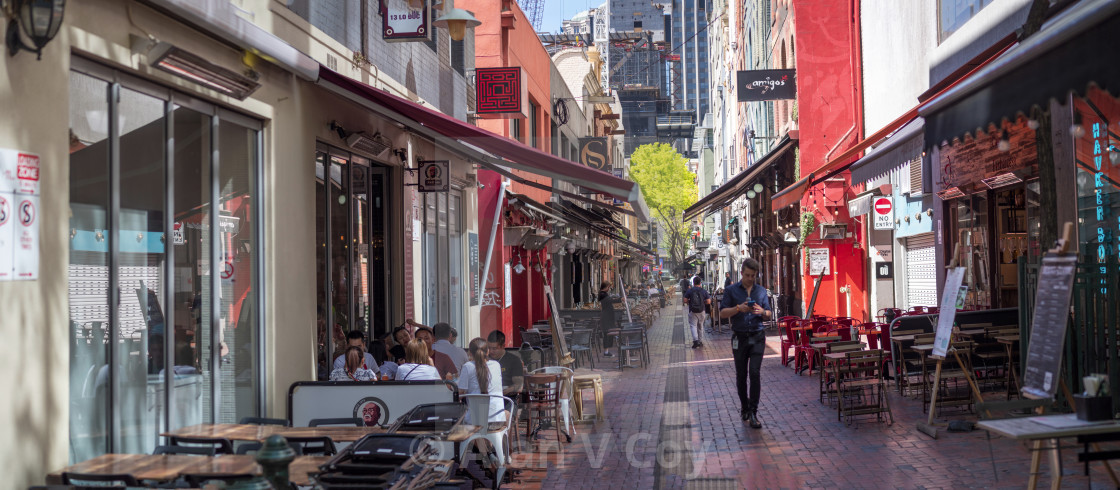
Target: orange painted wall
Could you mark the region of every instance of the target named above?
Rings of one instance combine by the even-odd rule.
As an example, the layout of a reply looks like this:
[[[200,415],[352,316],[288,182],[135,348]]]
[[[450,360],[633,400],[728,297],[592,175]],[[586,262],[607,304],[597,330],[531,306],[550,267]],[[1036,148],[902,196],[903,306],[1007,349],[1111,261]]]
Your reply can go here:
[[[474,29],[476,68],[520,66],[524,71],[530,100],[539,107],[534,116],[537,121],[537,148],[551,154],[551,98],[550,75],[551,60],[525,15],[516,2],[505,0],[458,0],[455,7],[471,11],[482,24]],[[478,119],[477,125],[502,136],[511,137],[510,123],[509,119]],[[513,192],[524,194],[539,202],[547,202],[551,198],[550,192],[515,183],[510,186]],[[513,171],[520,177],[539,183],[552,186],[551,179],[524,172]],[[522,143],[529,144],[530,121],[522,120]]]

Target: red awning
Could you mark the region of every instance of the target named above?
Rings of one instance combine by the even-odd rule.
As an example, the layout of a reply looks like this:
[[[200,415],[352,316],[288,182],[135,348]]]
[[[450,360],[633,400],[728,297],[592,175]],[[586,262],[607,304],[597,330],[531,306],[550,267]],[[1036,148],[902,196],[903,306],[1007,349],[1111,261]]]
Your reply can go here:
[[[772,210],[776,212],[781,209],[789,205],[799,202],[802,197],[809,186],[810,182],[814,179],[814,173],[810,173],[808,176],[800,180],[772,196]]]
[[[639,206],[640,190],[636,183],[615,176],[544,152],[521,143],[498,135],[416,103],[346,77],[325,67],[320,67],[318,84],[346,97],[352,94],[388,110],[387,116],[422,132],[424,128],[436,134],[430,136],[449,138],[455,141],[457,148],[469,151],[469,147],[478,148],[501,158],[498,164],[571,183],[586,189],[610,195],[633,204],[636,210]]]

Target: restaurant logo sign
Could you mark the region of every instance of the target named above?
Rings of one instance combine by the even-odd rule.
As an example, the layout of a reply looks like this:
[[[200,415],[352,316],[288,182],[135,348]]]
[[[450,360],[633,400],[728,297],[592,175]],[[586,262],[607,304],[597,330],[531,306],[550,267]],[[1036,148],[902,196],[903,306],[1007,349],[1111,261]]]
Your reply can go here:
[[[381,6],[383,39],[388,42],[429,41],[430,19],[426,0],[420,8],[412,8],[412,1],[392,0],[381,0]]]
[[[609,171],[610,167],[607,148],[607,138],[603,137],[589,137],[587,138],[579,138],[579,143],[580,147],[579,154],[579,163],[586,166],[600,170]]]
[[[449,160],[429,160],[420,162],[418,185],[420,192],[447,192],[449,189],[449,182],[450,178],[448,170],[449,164]]]
[[[775,70],[756,70],[738,71],[736,87],[737,91],[737,98],[738,102],[781,100],[795,99],[796,95],[796,82],[795,69],[777,69]]]
[[[390,413],[386,404],[380,398],[371,396],[360,399],[354,407],[352,414],[353,418],[362,418],[364,426],[371,427],[385,424],[389,422],[389,417]]]
[[[525,111],[526,102],[528,98],[527,85],[523,83],[524,78],[521,67],[495,67],[491,68],[476,68],[475,78],[476,92],[476,112],[479,116],[500,118],[505,117],[529,117]]]

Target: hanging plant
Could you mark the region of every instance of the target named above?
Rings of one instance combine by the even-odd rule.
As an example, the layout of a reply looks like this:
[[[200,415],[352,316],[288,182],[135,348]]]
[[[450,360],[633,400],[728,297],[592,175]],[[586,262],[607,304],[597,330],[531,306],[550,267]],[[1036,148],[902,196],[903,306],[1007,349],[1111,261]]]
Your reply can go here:
[[[815,215],[811,212],[803,212],[800,221],[800,235],[798,243],[799,248],[803,247],[805,241],[809,235],[815,228]]]

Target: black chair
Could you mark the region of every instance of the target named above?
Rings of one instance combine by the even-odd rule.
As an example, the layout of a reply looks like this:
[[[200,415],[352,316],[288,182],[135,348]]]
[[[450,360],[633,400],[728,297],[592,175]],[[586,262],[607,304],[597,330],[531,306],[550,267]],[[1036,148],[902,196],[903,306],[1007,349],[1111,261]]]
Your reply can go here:
[[[647,365],[644,354],[644,330],[632,329],[623,329],[619,336],[619,345],[617,346],[618,354],[618,366],[621,372],[624,367],[624,361],[628,352],[633,351],[637,351],[637,357],[645,368]]]
[[[125,486],[127,487],[140,486],[139,482],[132,474],[91,474],[68,472],[63,472],[61,476],[62,483],[65,485],[73,485],[82,487],[84,482],[111,484],[116,484],[116,486]]]
[[[211,482],[232,483],[253,479],[256,475],[248,474],[184,474],[183,477],[189,486],[197,488],[202,488],[207,484]]]
[[[248,442],[248,441],[237,445],[236,450],[236,454],[243,455],[251,453],[255,453],[261,449],[263,445],[261,442]]]
[[[348,426],[352,425],[358,427],[363,427],[363,418],[319,418],[317,419],[311,419],[308,424],[308,427],[331,426]]]
[[[187,446],[159,445],[153,451],[152,455],[162,455],[166,454],[171,455],[191,455],[212,456],[216,456],[216,449],[212,446],[208,447],[204,446]]]
[[[289,444],[298,454],[307,455],[322,455],[329,456],[337,454],[336,446],[331,438],[327,436],[303,437],[296,437],[290,436],[286,438]]]
[[[287,419],[259,417],[247,417],[242,418],[239,423],[241,424],[262,425],[270,425],[289,426]]]
[[[232,442],[229,439],[221,438],[184,437],[179,436],[169,436],[169,445],[176,446],[182,446],[185,444],[189,447],[208,447],[213,449],[216,454],[234,454]]]
[[[592,340],[592,331],[588,329],[580,329],[572,332],[570,340],[570,344],[568,347],[578,367],[580,358],[585,355],[589,362],[592,369],[594,369],[594,360]]]

